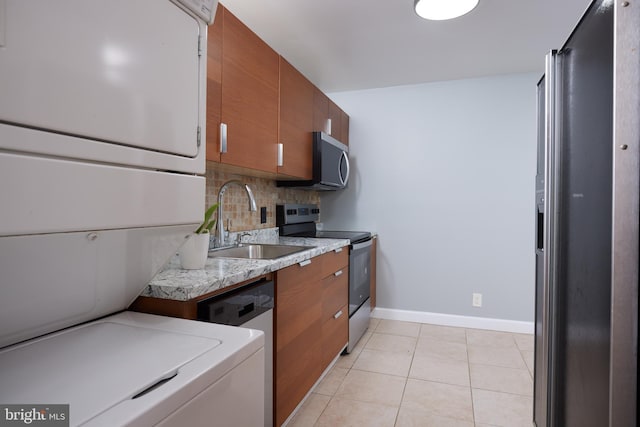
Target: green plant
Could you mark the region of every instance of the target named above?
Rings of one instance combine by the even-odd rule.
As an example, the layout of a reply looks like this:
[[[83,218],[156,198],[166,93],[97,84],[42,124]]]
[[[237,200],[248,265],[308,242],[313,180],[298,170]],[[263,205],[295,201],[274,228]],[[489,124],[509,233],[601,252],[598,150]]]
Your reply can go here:
[[[216,224],[216,219],[210,219],[216,211],[218,207],[218,202],[208,208],[205,212],[204,216],[204,220],[198,228],[196,229],[195,233],[198,234],[210,233],[213,228]]]

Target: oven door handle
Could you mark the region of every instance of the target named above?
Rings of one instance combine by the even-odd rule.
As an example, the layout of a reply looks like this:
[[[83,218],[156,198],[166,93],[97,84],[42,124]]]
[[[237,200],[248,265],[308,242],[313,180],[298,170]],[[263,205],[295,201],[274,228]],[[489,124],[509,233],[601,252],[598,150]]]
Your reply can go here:
[[[362,249],[368,247],[372,245],[372,240],[371,238],[366,241],[360,243],[356,243],[352,245],[352,250],[357,250]]]

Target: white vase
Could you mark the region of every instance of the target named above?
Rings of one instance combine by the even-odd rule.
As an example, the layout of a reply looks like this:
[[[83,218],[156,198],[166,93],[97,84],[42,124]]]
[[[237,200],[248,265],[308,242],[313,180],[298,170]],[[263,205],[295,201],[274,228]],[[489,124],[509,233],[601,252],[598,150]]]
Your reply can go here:
[[[190,235],[186,241],[179,250],[180,261],[183,269],[203,269],[206,263],[209,245],[209,233],[197,234],[194,233]]]

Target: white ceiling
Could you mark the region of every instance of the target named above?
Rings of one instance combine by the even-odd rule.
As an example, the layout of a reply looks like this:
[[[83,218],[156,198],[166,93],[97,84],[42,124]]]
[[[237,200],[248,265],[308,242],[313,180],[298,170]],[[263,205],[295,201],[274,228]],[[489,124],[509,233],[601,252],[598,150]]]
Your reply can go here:
[[[463,17],[448,21],[426,21],[416,15],[413,8],[413,0],[221,0],[226,7],[321,89],[326,92],[360,89],[523,72],[543,72],[544,56],[550,48],[558,48],[566,39],[591,0],[481,0],[477,8]]]

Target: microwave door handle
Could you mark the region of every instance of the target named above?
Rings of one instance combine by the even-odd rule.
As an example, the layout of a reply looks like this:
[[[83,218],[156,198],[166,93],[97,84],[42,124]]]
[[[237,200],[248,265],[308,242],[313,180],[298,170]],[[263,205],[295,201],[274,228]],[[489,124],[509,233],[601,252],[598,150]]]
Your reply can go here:
[[[338,175],[342,185],[346,186],[347,183],[349,178],[350,172],[350,166],[348,157],[346,152],[343,151],[341,155],[341,160],[338,165]],[[343,178],[341,171],[342,159],[346,164],[346,176]]]

